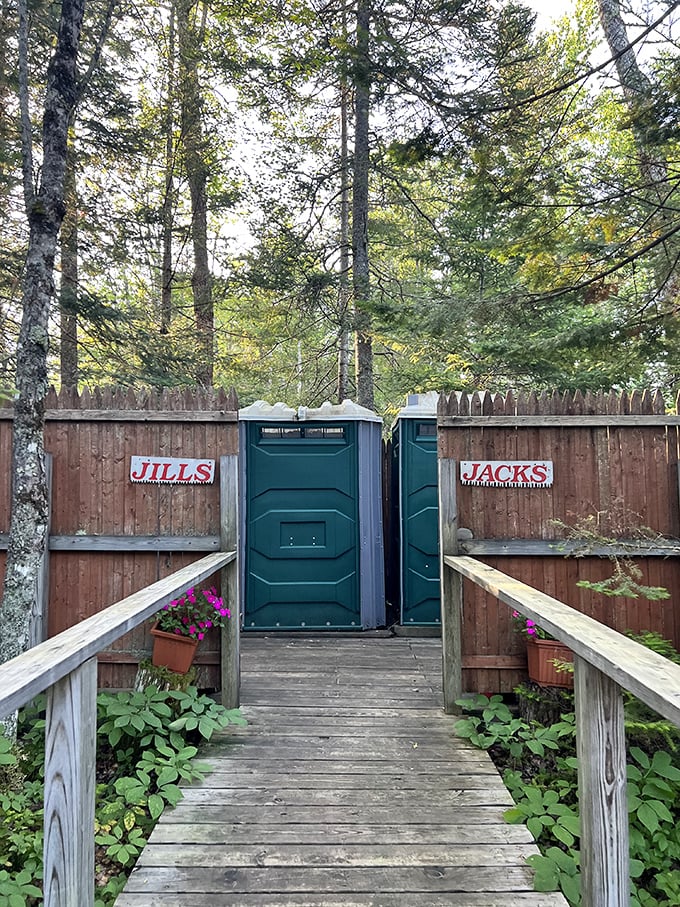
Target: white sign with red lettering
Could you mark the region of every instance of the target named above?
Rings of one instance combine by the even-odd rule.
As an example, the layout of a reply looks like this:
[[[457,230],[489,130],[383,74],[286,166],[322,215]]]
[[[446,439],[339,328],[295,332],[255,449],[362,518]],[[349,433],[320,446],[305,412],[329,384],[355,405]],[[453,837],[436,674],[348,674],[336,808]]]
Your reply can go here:
[[[460,477],[463,484],[484,486],[507,487],[550,487],[553,483],[553,461],[460,461]]]
[[[166,484],[209,484],[214,481],[215,467],[215,459],[175,458],[171,458],[144,456],[131,456],[130,476],[131,482],[140,482]]]

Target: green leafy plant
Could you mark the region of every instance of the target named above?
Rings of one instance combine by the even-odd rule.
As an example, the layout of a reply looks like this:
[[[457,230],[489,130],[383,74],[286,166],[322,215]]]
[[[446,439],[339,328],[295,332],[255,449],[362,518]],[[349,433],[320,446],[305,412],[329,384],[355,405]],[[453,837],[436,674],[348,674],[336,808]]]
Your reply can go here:
[[[95,825],[98,885],[96,907],[111,907],[164,806],[177,804],[182,795],[180,783],[202,778],[204,769],[195,759],[198,742],[210,739],[215,731],[230,724],[246,724],[238,710],[227,710],[191,685],[185,690],[161,691],[153,685],[141,691],[98,694],[98,746]],[[39,899],[42,874],[42,824],[44,741],[43,701],[39,701],[19,716],[20,741],[16,749],[0,736],[0,904],[27,906]]]

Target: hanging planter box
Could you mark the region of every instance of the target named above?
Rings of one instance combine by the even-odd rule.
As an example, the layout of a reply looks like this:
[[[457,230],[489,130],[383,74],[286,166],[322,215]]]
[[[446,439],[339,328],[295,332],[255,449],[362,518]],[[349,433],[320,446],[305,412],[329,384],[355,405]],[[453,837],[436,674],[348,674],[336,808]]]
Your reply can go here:
[[[558,671],[553,660],[561,662],[573,662],[573,652],[564,644],[556,640],[533,638],[529,637],[527,641],[527,656],[529,679],[543,686],[565,687],[572,688],[574,683],[573,672],[567,671]]]
[[[187,673],[192,665],[198,644],[198,640],[191,637],[166,632],[153,627],[150,632],[154,638],[152,656],[152,664],[159,667],[163,666],[176,673]]]

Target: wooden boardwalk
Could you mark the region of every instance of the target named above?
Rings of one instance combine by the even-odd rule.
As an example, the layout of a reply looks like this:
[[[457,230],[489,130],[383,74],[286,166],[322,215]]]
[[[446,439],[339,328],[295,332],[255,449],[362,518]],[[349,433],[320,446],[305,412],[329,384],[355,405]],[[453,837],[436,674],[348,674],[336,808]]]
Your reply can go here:
[[[439,640],[396,638],[251,638],[242,639],[242,703],[250,727],[227,732],[209,748],[207,760],[213,770],[202,786],[189,787],[179,805],[163,815],[115,907],[370,907],[567,907],[562,895],[534,893],[525,857],[536,851],[526,827],[505,825],[501,814],[512,802],[488,756],[453,736],[454,720],[441,709],[441,652]]]

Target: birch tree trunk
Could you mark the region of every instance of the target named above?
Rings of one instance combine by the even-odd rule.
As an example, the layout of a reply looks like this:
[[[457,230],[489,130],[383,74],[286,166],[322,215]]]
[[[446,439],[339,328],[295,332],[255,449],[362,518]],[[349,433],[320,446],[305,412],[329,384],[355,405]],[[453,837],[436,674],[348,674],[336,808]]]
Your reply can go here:
[[[356,37],[354,75],[355,109],[355,130],[352,211],[353,287],[356,333],[356,387],[358,404],[374,409],[373,358],[371,328],[369,253],[368,248],[369,152],[370,66],[369,56],[370,42],[370,0],[358,0],[356,14]]]
[[[631,47],[622,16],[619,0],[598,0],[599,17],[606,40],[615,63],[619,80],[630,117],[631,126],[638,151],[641,171],[650,187],[654,189],[660,201],[666,197],[667,162],[658,153],[656,149],[652,150],[646,138],[642,123],[642,116],[652,103],[653,85],[638,65],[634,48]]]
[[[15,418],[13,428],[12,507],[0,626],[0,662],[4,662],[27,649],[31,619],[39,607],[36,594],[42,557],[46,543],[48,505],[45,478],[44,438],[44,399],[47,387],[48,315],[54,292],[53,272],[58,233],[64,216],[64,189],[69,121],[76,101],[76,63],[82,25],[85,0],[63,0],[54,52],[48,67],[42,131],[42,162],[39,185],[36,192],[33,182],[33,161],[28,103],[28,14],[26,0],[19,0],[19,85],[22,126],[22,166],[26,213],[29,226],[29,242],[24,276],[22,300],[23,312],[17,353]]]
[[[665,234],[669,231],[674,232],[675,222],[674,212],[666,206],[672,190],[668,178],[668,163],[659,148],[648,141],[645,125],[653,114],[653,84],[638,65],[634,50],[630,44],[622,14],[619,0],[598,0],[599,17],[606,40],[615,63],[619,80],[628,112],[637,150],[639,167],[645,185],[644,190],[649,204],[653,206],[652,221]],[[677,246],[669,235],[662,243],[660,249],[663,257],[658,260],[657,275],[660,297],[675,306],[677,294],[677,279],[676,272],[678,257]]]

